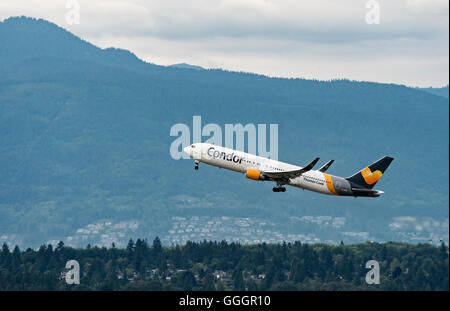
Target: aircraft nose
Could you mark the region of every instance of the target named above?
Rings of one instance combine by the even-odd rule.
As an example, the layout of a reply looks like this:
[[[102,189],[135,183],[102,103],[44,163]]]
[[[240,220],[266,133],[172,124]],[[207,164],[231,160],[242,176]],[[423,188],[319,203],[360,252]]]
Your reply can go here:
[[[189,149],[190,151],[190,146],[186,146],[188,147],[183,148],[183,150],[186,154],[190,155]]]

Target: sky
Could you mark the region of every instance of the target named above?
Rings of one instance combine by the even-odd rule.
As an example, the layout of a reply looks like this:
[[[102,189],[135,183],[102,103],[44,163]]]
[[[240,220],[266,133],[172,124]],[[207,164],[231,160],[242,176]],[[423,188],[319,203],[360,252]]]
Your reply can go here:
[[[187,63],[204,67],[257,73],[275,77],[294,77],[323,80],[346,78],[352,80],[402,84],[409,86],[428,87],[441,87],[449,84],[449,0],[441,0],[228,0],[12,0],[0,0],[0,21],[12,16],[27,16],[46,19],[68,30],[78,36],[102,48],[113,47],[129,50],[145,61],[161,65]]]

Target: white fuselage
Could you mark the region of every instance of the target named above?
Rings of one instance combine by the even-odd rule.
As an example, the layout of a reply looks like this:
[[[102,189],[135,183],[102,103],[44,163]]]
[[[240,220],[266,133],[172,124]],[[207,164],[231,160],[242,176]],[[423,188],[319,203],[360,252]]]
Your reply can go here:
[[[242,173],[247,173],[248,169],[257,170],[263,172],[278,172],[298,170],[303,169],[301,167],[278,161],[223,147],[205,143],[196,143],[183,149],[192,158],[197,161],[222,168],[231,170]],[[334,188],[330,175],[314,170],[310,170],[295,178],[290,179],[285,184],[325,194],[337,194]]]

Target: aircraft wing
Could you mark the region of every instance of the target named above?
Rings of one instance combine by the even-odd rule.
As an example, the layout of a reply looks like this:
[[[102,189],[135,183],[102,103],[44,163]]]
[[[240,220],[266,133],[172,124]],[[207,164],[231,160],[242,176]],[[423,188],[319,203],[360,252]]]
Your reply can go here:
[[[314,166],[319,160],[319,158],[317,158],[314,160],[306,166],[301,169],[297,170],[278,172],[279,171],[269,172],[262,172],[263,175],[272,179],[289,179],[293,178],[298,177],[304,173],[312,169]]]

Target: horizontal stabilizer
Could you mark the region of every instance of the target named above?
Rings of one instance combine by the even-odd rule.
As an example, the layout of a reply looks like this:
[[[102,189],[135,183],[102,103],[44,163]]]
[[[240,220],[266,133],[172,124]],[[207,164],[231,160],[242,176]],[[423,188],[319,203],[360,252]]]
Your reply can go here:
[[[384,193],[384,192],[380,190],[376,190],[359,188],[352,188],[352,191],[355,196],[363,196],[372,197],[376,197],[380,196],[380,194]]]

